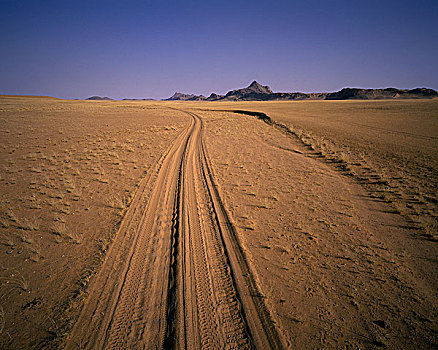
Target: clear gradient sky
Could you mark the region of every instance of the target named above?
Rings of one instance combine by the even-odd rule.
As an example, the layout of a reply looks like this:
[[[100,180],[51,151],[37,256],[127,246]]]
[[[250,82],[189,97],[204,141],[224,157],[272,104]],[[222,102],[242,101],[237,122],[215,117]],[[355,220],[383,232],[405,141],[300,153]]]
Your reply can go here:
[[[404,88],[425,87],[438,89],[438,1],[419,0],[415,1],[391,0],[306,1],[282,0],[223,1],[109,0],[103,1],[83,0],[0,0],[0,94],[24,94],[47,95],[65,98],[84,98],[94,95],[109,96],[115,98],[167,98],[176,91],[208,95],[212,92],[223,94],[229,90],[246,86],[254,80],[271,86],[274,91],[302,92],[333,91],[346,87],[363,87],[367,88],[390,87]]]

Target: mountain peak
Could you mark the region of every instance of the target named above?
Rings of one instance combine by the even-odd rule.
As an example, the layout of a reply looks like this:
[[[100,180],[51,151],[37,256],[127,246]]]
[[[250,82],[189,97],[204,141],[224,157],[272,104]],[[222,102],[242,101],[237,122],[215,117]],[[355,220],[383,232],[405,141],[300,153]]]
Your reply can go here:
[[[262,85],[258,83],[258,82],[254,80],[248,87],[262,87]]]
[[[273,93],[269,86],[263,86],[256,81],[255,80],[245,89],[258,93],[271,94]]]
[[[253,99],[254,95],[269,95],[273,93],[269,86],[263,86],[256,81],[253,81],[248,87],[231,91],[227,93],[225,97],[229,99],[240,99],[244,97]]]

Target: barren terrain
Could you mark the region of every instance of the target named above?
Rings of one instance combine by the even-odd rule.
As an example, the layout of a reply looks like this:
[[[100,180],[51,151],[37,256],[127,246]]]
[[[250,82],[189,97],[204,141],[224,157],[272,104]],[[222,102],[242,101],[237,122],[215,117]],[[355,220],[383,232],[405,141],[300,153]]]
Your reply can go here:
[[[90,278],[100,264],[138,184],[182,131],[190,122],[183,113],[149,105],[72,101],[25,98],[2,98],[0,107],[1,129],[1,182],[1,250],[0,254],[1,292],[1,348],[39,348],[64,336],[70,327],[71,317],[77,314]]]
[[[69,101],[41,98],[0,97],[1,141],[0,158],[1,228],[0,343],[2,348],[204,348],[328,348],[367,349],[432,348],[438,346],[437,307],[437,266],[438,100],[377,101],[247,102],[234,103],[123,101]]]

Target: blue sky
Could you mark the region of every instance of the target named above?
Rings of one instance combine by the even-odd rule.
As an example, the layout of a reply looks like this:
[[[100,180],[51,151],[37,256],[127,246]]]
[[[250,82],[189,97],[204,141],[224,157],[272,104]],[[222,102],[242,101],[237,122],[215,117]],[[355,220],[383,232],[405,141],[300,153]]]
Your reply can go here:
[[[92,95],[102,95],[117,98],[166,98],[176,91],[208,95],[212,92],[224,93],[232,89],[246,86],[254,80],[271,86],[274,91],[334,91],[346,87],[378,88],[391,86],[401,88],[426,87],[438,89],[438,1],[354,1],[261,1],[257,0],[249,1],[158,1],[110,0],[104,1],[0,0],[0,94],[28,94],[47,95],[66,98],[85,98]]]

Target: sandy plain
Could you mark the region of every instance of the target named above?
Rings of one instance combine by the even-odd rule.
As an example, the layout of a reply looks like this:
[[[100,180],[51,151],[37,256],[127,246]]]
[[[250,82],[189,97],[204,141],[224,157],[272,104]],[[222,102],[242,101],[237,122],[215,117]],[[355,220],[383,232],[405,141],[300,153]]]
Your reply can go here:
[[[0,159],[1,227],[0,343],[2,348],[65,348],[215,347],[388,349],[437,347],[437,267],[438,101],[345,101],[212,103],[67,101],[54,99],[0,97],[1,140]]]

